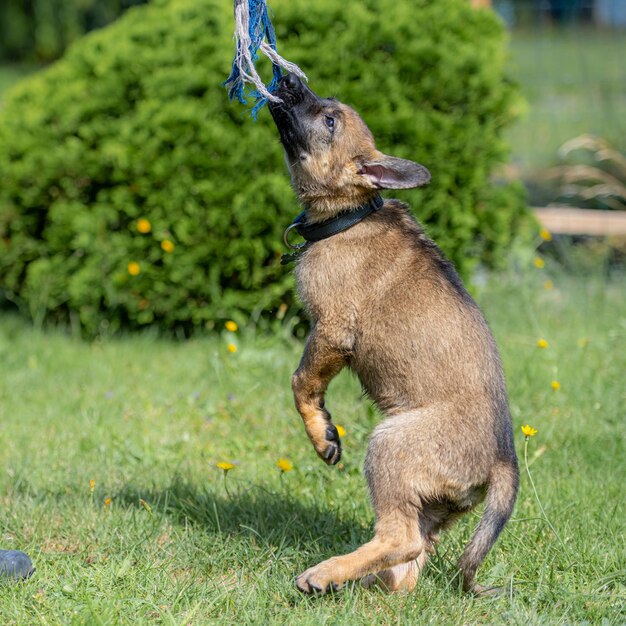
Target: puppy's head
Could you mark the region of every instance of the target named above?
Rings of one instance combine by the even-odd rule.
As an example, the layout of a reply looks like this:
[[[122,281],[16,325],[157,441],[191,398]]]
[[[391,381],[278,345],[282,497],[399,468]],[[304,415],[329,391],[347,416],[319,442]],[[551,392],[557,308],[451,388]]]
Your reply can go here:
[[[429,182],[430,174],[426,168],[409,160],[388,156],[377,150],[372,134],[361,118],[353,109],[333,98],[320,98],[295,75],[289,74],[282,79],[276,94],[283,102],[269,104],[269,108],[280,135],[293,185],[301,200],[313,210],[327,215],[365,202],[377,193],[378,189],[404,189],[422,186]]]

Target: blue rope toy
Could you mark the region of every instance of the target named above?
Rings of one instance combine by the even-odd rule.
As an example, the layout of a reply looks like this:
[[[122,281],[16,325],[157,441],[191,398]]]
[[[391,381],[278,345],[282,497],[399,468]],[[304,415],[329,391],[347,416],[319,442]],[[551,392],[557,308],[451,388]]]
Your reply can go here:
[[[236,99],[243,104],[247,103],[246,96],[254,98],[256,103],[250,112],[256,121],[257,113],[268,101],[281,102],[280,98],[272,94],[277,88],[283,69],[306,80],[306,76],[298,66],[286,60],[277,53],[275,32],[269,16],[266,0],[234,0],[236,50],[231,72],[224,85],[228,87],[230,100]],[[255,68],[259,50],[272,61],[273,77],[269,85],[265,85]],[[246,92],[246,83],[255,86]]]

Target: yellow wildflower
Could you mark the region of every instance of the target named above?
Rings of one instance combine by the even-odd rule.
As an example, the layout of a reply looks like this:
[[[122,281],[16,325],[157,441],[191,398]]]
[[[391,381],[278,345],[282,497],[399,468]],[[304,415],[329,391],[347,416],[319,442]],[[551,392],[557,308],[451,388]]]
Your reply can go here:
[[[238,326],[236,322],[232,320],[228,320],[225,324],[225,327],[227,331],[235,333],[238,329]]]
[[[44,590],[40,588],[41,589],[38,589],[36,593],[32,595],[32,598],[38,602],[41,603],[45,602],[46,598],[46,594]]]
[[[282,320],[284,317],[288,309],[288,305],[285,303],[281,303],[278,308],[277,315],[277,319]]]
[[[521,429],[523,433],[527,438],[530,437],[534,436],[538,431],[534,428],[529,425],[525,425],[521,427]]]
[[[559,382],[555,380],[554,379],[551,383],[551,386],[552,390],[557,391],[559,390],[561,386]]]
[[[227,348],[228,352],[233,353],[237,352],[237,347],[235,344],[231,343],[230,342],[227,346]]]
[[[543,286],[545,290],[551,290],[554,288],[554,284],[553,281],[548,279],[544,282]]]
[[[108,508],[111,504],[112,500],[111,497],[107,497],[104,501],[104,508]]]
[[[345,428],[340,425],[336,425],[336,427],[339,437],[343,437],[346,435],[346,431]]]
[[[93,479],[92,478],[89,482],[90,489],[90,493],[93,494],[95,490],[96,481]]]
[[[127,269],[128,273],[132,276],[136,276],[140,273],[141,269],[141,268],[138,262],[133,261],[128,263]]]
[[[137,222],[137,231],[143,234],[146,234],[151,232],[152,228],[152,226],[149,220],[145,218],[140,218]]]
[[[540,269],[544,268],[545,264],[544,260],[540,257],[535,257],[533,261],[535,268]]]
[[[551,241],[552,240],[552,236],[550,232],[546,228],[542,228],[539,232],[541,239],[547,242]]]
[[[172,253],[175,247],[175,246],[172,241],[168,240],[170,239],[165,239],[160,244],[162,249],[167,253]]]
[[[226,461],[222,461],[217,463],[216,462],[216,466],[221,469],[226,473],[231,470],[235,468],[235,464]]]
[[[287,459],[283,458],[279,458],[277,462],[276,461],[276,466],[284,473],[292,470],[293,466],[292,462]]]
[[[549,345],[546,339],[540,338],[537,342],[537,344],[536,344],[538,348],[544,349],[548,348]]]

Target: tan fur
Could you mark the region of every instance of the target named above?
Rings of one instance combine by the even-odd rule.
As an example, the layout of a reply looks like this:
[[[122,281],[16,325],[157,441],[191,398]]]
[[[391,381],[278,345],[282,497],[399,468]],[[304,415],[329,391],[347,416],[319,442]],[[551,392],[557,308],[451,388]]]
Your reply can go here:
[[[485,513],[475,535],[459,563],[465,589],[472,589],[474,573],[511,513],[517,490],[518,473],[502,370],[497,350],[486,322],[453,269],[401,202],[387,199],[384,208],[344,232],[310,245],[296,266],[297,290],[310,316],[312,327],[301,362],[293,377],[294,400],[317,454],[330,465],[339,461],[341,446],[323,397],[331,379],[346,365],[358,375],[364,389],[386,417],[372,433],[364,469],[377,519],[374,539],[349,554],[332,558],[304,572],[296,581],[300,590],[322,592],[341,587],[345,581],[363,578],[366,586],[376,583],[389,590],[412,589],[440,532],[488,496]],[[272,110],[283,140],[293,184],[307,210],[308,221],[320,221],[374,197],[380,187],[393,187],[381,169],[393,170],[394,162],[376,149],[372,135],[356,112],[341,103],[320,99],[308,89],[288,112]],[[289,145],[284,125],[297,124],[296,147]],[[323,116],[335,115],[334,128],[329,136]],[[283,89],[305,89],[292,82]]]

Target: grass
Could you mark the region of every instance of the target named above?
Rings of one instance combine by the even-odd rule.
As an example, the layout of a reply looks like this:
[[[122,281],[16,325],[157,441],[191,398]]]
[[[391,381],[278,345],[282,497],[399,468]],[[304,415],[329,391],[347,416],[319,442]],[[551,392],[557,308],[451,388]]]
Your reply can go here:
[[[550,263],[524,280],[507,277],[483,288],[479,297],[499,341],[507,373],[519,455],[523,456],[522,424],[531,423],[539,433],[528,442],[529,465],[542,505],[560,540],[550,530],[524,471],[515,515],[478,574],[480,583],[514,586],[515,592],[493,600],[461,595],[452,581],[455,563],[479,516],[469,516],[445,536],[415,592],[390,596],[351,585],[335,596],[310,599],[295,592],[294,575],[325,557],[353,549],[371,536],[372,515],[361,470],[368,434],[378,418],[350,375],[343,372],[331,386],[327,401],[337,423],[346,428],[343,465],[328,469],[315,457],[293,407],[288,383],[302,348],[285,334],[269,338],[247,328],[236,332],[237,353],[226,351],[232,334],[177,343],[147,335],[85,343],[56,330],[39,331],[7,313],[0,317],[0,498],[0,547],[28,551],[38,568],[33,578],[20,584],[0,585],[0,624],[205,624],[209,623],[368,624],[416,623],[617,624],[626,621],[626,560],[624,550],[624,453],[626,301],[623,286],[594,278],[576,280],[550,271]],[[275,464],[280,456],[292,460],[295,470],[282,475]],[[238,463],[227,475],[214,465],[222,459]],[[556,286],[549,291],[541,286],[549,274]],[[537,348],[537,339],[546,338],[549,348]],[[562,384],[558,393],[550,388],[552,379]]]
[[[528,103],[528,109],[514,127],[507,132],[513,151],[512,160],[525,176],[556,163],[558,148],[566,141],[581,134],[590,133],[602,136],[618,149],[626,150],[626,65],[623,61],[626,44],[626,30],[599,30],[575,28],[558,30],[547,28],[532,32],[514,31],[511,36],[511,55],[510,70]]]

